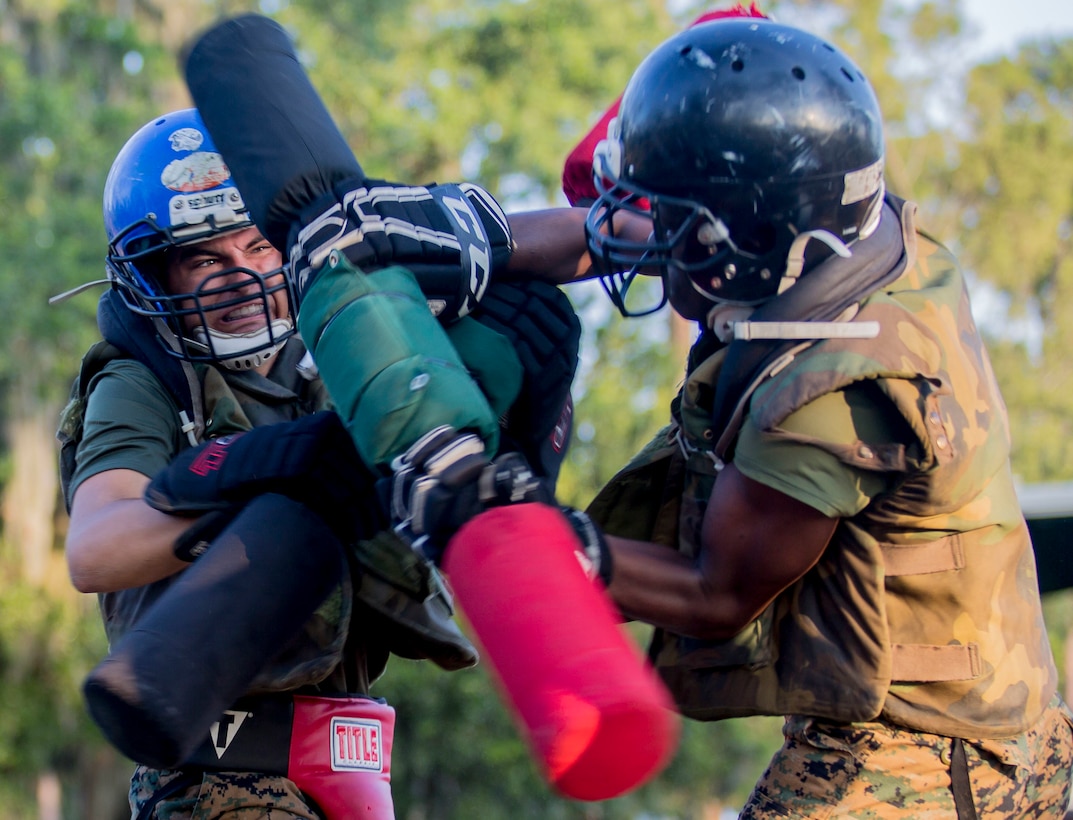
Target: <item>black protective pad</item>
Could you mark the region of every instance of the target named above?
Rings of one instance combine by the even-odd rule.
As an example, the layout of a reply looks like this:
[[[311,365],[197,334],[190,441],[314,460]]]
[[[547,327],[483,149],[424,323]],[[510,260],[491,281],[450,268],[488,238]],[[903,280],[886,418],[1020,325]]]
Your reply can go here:
[[[294,710],[294,699],[289,694],[279,695],[261,695],[240,699],[223,714],[214,729],[184,762],[185,766],[209,770],[248,771],[286,776],[288,772]]]
[[[556,479],[571,436],[573,411],[571,388],[578,364],[581,330],[580,320],[566,294],[553,285],[538,281],[494,282],[489,287],[473,316],[475,320],[508,337],[523,367],[523,382],[521,392],[508,413],[502,449],[509,449],[512,444],[524,454],[539,475]]]
[[[82,688],[90,715],[115,747],[134,761],[163,769],[178,766],[207,736],[211,725],[242,695],[269,660],[298,635],[304,623],[342,578],[346,566],[341,544],[321,518],[287,497],[269,494],[252,500],[202,557],[184,571],[90,674]]]
[[[290,225],[304,208],[343,179],[365,176],[363,171],[298,60],[290,37],[278,23],[264,16],[249,14],[228,19],[209,29],[184,49],[182,62],[188,88],[205,123],[232,174],[254,221],[271,243],[285,254]]]
[[[1028,518],[1027,522],[1035,552],[1040,591],[1045,593],[1073,587],[1073,515],[1048,518]]]
[[[581,333],[580,321],[566,294],[556,286],[539,281],[493,281],[473,315],[477,321],[509,338],[524,369],[523,391],[513,412],[526,413],[528,422],[539,436],[549,434],[568,395],[577,368]]]

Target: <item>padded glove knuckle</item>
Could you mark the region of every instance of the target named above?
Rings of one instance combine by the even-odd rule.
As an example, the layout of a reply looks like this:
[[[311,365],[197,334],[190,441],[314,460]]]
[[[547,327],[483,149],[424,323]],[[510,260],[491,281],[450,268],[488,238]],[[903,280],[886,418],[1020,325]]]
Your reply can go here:
[[[394,475],[391,481],[391,516],[396,532],[424,551],[431,560],[438,562],[449,539],[460,526],[483,509],[477,491],[478,481],[488,461],[482,440],[474,434],[459,434],[451,426],[443,426],[428,432],[393,463]]]
[[[300,299],[332,249],[342,252],[353,265],[367,273],[398,263],[412,270],[434,314],[446,321],[468,314],[480,300],[491,279],[493,268],[507,265],[514,245],[505,214],[488,192],[473,185],[410,186],[361,178],[348,180],[336,186],[330,198],[322,197],[304,211],[289,243],[291,263]]]

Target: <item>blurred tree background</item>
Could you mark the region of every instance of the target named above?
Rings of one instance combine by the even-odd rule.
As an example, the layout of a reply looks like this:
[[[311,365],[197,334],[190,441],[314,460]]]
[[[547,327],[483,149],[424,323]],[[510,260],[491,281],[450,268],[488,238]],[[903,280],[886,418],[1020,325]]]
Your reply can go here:
[[[110,161],[130,134],[155,114],[190,104],[175,59],[185,39],[219,15],[258,10],[291,29],[311,76],[369,174],[412,182],[474,180],[486,186],[511,210],[565,203],[558,185],[563,160],[652,47],[712,5],[658,0],[361,0],[325,4],[315,0],[0,0],[0,303],[7,308],[0,330],[0,518],[0,820],[111,820],[123,817],[129,764],[107,746],[84,714],[78,686],[106,649],[93,598],[72,592],[62,558],[65,513],[58,489],[54,427],[81,355],[95,338],[96,289],[51,307],[47,297],[103,277],[104,238],[99,203]],[[762,10],[839,42],[873,79],[888,122],[888,181],[893,191],[920,202],[922,224],[959,254],[974,283],[974,297],[1010,411],[1016,471],[1024,481],[1073,480],[1073,394],[1068,351],[1073,340],[1073,41],[1026,43],[1014,56],[966,66],[957,57],[969,35],[958,0],[772,0]],[[741,804],[780,739],[778,718],[687,724],[679,753],[658,780],[623,798],[590,805],[564,800],[547,791],[483,669],[455,674],[397,659],[374,689],[399,710],[393,782],[399,820],[463,818],[715,818]],[[560,487],[565,501],[582,505],[664,421],[692,332],[665,313],[629,323],[613,316],[598,287],[582,284],[569,289],[586,323],[575,440]],[[1073,604],[1060,592],[1045,602],[1060,660]]]

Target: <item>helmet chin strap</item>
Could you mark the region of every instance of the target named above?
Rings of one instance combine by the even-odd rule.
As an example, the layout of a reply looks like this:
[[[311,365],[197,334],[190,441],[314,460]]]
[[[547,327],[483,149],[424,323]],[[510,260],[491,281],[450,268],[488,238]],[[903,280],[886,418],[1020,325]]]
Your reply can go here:
[[[189,343],[214,356],[220,365],[231,370],[241,371],[254,369],[272,359],[285,343],[285,338],[274,345],[268,345],[269,339],[287,334],[293,327],[293,321],[287,317],[272,321],[271,328],[267,327],[245,334],[233,334],[223,333],[211,328],[200,326],[193,329]],[[251,348],[256,348],[262,344],[267,346],[254,352],[249,352]]]
[[[832,233],[823,228],[804,232],[796,236],[788,252],[786,268],[776,294],[782,294],[796,283],[802,272],[805,260],[805,250],[810,240],[815,239],[826,245],[837,255],[844,258],[848,258],[853,255],[848,246]]]
[[[875,338],[879,332],[879,323],[874,321],[852,322],[860,307],[856,304],[850,305],[832,321],[756,322],[747,320],[757,306],[746,307],[730,304],[716,304],[706,316],[707,325],[723,343],[728,343],[735,340],[815,340],[831,338]],[[838,257],[847,258],[853,256],[850,248],[827,230],[819,229],[802,233],[795,238],[788,253],[786,270],[781,280],[777,294],[783,294],[799,280],[804,264],[804,251],[809,241],[815,239],[825,243]],[[872,225],[868,233],[875,231]]]
[[[706,316],[706,324],[721,342],[728,343],[735,338],[735,329],[738,325],[747,323],[748,317],[755,311],[755,306],[743,306],[723,303],[714,305]]]

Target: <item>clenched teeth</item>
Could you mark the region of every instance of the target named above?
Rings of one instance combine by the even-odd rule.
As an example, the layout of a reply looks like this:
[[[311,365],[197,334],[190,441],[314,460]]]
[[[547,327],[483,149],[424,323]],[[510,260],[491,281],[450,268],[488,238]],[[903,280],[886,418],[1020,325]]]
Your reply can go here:
[[[227,321],[237,321],[252,316],[262,315],[265,312],[263,303],[257,302],[241,306],[226,314],[224,318]]]

